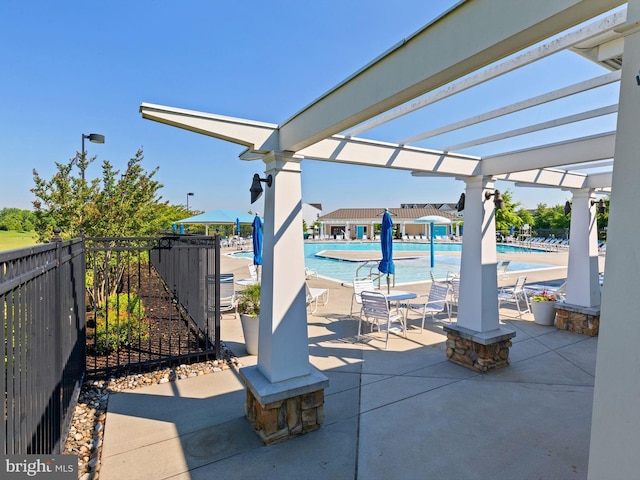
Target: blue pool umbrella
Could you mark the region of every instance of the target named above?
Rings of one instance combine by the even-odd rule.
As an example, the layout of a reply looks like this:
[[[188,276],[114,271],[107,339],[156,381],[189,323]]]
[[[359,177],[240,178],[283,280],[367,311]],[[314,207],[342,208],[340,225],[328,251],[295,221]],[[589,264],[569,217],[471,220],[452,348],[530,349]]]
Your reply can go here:
[[[385,210],[382,220],[381,237],[381,243],[382,259],[378,266],[378,270],[382,273],[387,274],[387,288],[389,293],[389,283],[390,285],[389,275],[394,273],[395,269],[394,268],[392,248],[393,241],[392,240],[392,231],[393,223],[389,211]]]
[[[254,265],[262,265],[262,243],[263,239],[262,222],[258,214],[256,214],[252,224],[253,232],[252,230],[253,250],[253,255],[254,253],[253,262]]]
[[[236,218],[236,230],[238,237],[240,234],[240,222],[239,218]]]

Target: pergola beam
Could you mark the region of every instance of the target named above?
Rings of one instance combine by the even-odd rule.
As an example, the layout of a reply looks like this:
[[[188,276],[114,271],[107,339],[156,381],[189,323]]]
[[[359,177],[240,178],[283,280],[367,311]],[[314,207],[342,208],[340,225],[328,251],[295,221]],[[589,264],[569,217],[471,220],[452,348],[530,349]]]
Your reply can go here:
[[[491,156],[483,157],[480,174],[489,176],[528,170],[539,168],[551,167],[614,158],[615,132],[610,132],[572,140]]]
[[[265,152],[274,150],[277,146],[277,125],[237,118],[147,103],[141,103],[140,112],[143,118],[234,143],[246,146],[254,151]]]
[[[343,137],[338,135],[334,136],[299,151],[298,154],[308,159],[369,166],[408,170],[417,170],[451,176],[465,176],[472,175],[479,168],[480,158],[472,156],[406,146],[364,139]]]
[[[549,92],[518,102],[508,105],[443,126],[398,141],[398,143],[409,144],[477,124],[557,100],[616,82],[620,80],[621,72],[615,71]]]
[[[562,117],[516,129],[511,130],[488,136],[471,140],[447,147],[443,150],[448,151],[457,151],[474,146],[481,145],[540,131],[578,122],[611,114],[617,113],[618,108],[617,104],[607,106],[567,116]]]
[[[624,3],[624,0],[539,0],[533,3],[529,0],[470,0],[461,3],[353,75],[284,123],[280,129],[280,150],[297,151],[340,132],[501,59]]]

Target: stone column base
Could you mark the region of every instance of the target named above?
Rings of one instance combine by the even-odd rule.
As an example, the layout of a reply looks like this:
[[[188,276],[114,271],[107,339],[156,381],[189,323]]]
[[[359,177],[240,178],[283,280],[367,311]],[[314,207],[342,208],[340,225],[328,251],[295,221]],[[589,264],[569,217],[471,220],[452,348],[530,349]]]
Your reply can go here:
[[[456,325],[442,327],[447,334],[446,351],[448,359],[452,362],[478,372],[483,373],[509,366],[509,349],[512,345],[510,339],[516,335],[516,331],[503,327],[487,332],[478,332]]]
[[[271,384],[256,366],[241,369],[240,373],[246,385],[246,396],[245,415],[264,444],[268,445],[285,441],[292,438],[318,429],[324,420],[324,390],[329,384],[327,377],[312,367],[309,375]]]
[[[600,307],[587,307],[558,302],[556,305],[556,325],[558,329],[591,336],[597,336],[599,332]]]

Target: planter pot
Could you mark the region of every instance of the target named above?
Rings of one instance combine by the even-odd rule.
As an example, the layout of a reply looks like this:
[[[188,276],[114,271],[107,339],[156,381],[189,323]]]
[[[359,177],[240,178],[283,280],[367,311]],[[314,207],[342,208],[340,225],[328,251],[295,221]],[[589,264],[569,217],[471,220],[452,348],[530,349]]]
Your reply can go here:
[[[240,314],[241,322],[247,353],[251,355],[257,355],[258,351],[259,321],[259,317],[244,314]]]
[[[556,302],[550,301],[541,302],[537,302],[533,301],[531,304],[532,311],[534,318],[535,323],[541,325],[550,326],[554,325],[555,317],[555,306]]]

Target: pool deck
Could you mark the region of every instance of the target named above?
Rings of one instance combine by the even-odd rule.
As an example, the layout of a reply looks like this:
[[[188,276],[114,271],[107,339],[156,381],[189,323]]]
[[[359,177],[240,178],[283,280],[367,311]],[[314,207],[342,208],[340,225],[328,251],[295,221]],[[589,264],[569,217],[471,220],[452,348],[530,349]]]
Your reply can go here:
[[[111,395],[106,418],[100,480],[141,479],[333,479],[414,479],[431,478],[472,479],[585,479],[587,471],[597,339],[534,324],[531,313],[519,318],[514,308],[501,308],[500,320],[518,331],[510,351],[511,366],[488,374],[478,374],[445,360],[444,314],[420,333],[418,317],[411,315],[408,338],[391,335],[387,351],[382,336],[356,342],[357,319],[348,315],[352,289],[330,280],[311,278],[310,286],[330,289],[329,303],[308,317],[310,362],[331,380],[325,395],[325,421],[320,430],[280,444],[264,447],[242,414],[246,395],[238,371],[234,369]],[[246,354],[239,320],[224,314],[221,331],[226,345],[237,355],[244,366],[255,365],[257,358]],[[557,282],[566,277],[566,254],[554,253],[543,261],[558,267],[528,273],[531,283]],[[223,257],[223,270],[247,277],[247,259]],[[428,292],[428,285],[402,286],[419,294]]]

